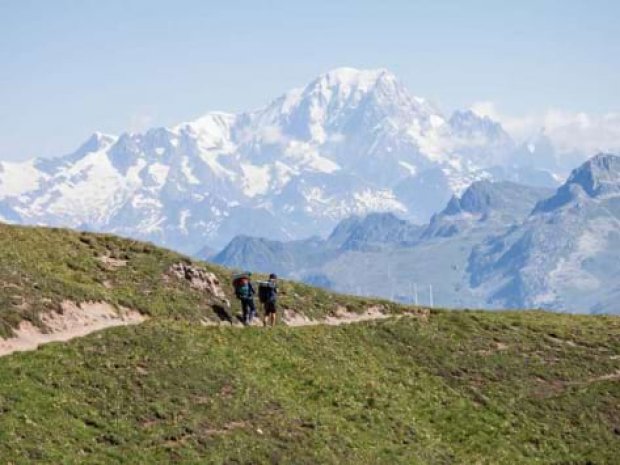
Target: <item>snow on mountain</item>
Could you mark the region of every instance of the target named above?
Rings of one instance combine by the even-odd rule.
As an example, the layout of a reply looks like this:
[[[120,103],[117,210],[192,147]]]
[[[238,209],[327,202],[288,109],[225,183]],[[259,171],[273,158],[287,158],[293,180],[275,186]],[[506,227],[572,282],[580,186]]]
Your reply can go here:
[[[191,253],[206,245],[221,246],[236,234],[247,232],[276,239],[291,239],[326,233],[341,219],[349,216],[391,211],[412,220],[425,221],[454,194],[464,191],[472,182],[483,179],[501,179],[514,170],[500,168],[520,162],[516,146],[498,123],[469,111],[457,112],[448,119],[427,100],[412,95],[390,71],[340,68],[321,75],[303,88],[290,91],[258,110],[237,114],[215,112],[171,128],[155,128],[140,134],[124,134],[119,137],[96,134],[72,154],[52,160],[37,160],[21,164],[0,163],[0,214],[6,220],[29,224],[59,225],[112,232],[153,241]]]
[[[37,189],[41,183],[45,178],[44,174],[38,170],[34,161],[28,161],[20,163],[0,162],[0,200],[12,197],[18,197],[24,193]]]

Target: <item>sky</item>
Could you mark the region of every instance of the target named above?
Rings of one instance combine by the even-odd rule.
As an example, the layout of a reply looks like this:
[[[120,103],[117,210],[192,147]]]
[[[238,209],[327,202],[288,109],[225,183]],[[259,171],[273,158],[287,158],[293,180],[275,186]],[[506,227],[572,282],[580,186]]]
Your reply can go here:
[[[428,98],[446,112],[469,107],[500,120],[511,132],[524,134],[536,125],[564,121],[615,126],[604,137],[620,137],[620,61],[619,0],[524,0],[505,2],[490,0],[263,1],[53,0],[0,0],[0,160],[22,160],[37,156],[58,156],[72,151],[94,131],[117,134],[187,121],[213,110],[235,112],[261,107],[287,90],[304,85],[319,74],[337,67],[386,68],[395,73],[414,95]]]

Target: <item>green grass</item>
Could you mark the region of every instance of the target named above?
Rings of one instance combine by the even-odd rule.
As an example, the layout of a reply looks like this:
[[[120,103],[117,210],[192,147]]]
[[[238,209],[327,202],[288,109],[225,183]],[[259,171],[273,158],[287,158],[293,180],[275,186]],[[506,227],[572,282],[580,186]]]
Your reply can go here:
[[[150,322],[138,327],[117,328],[65,344],[52,344],[32,353],[17,354],[0,359],[0,460],[4,463],[202,463],[444,464],[495,463],[614,464],[620,442],[620,382],[598,378],[619,369],[620,321],[611,317],[577,317],[530,312],[520,313],[435,312],[427,323],[411,318],[345,326],[265,329],[204,328],[181,322]]]
[[[152,245],[105,234],[83,233],[60,229],[19,227],[0,224],[0,336],[9,336],[21,321],[27,320],[41,327],[40,314],[57,309],[63,300],[86,301],[103,301],[135,309],[152,317],[198,321],[204,319],[219,319],[213,309],[222,303],[208,294],[191,288],[184,280],[164,280],[164,275],[171,265],[178,262],[193,263],[190,258]],[[281,305],[315,318],[333,313],[340,305],[352,311],[360,311],[373,302],[378,301],[333,294],[298,283],[282,281],[280,285],[282,293]],[[196,263],[216,274],[234,307],[232,313],[238,310],[231,284],[232,271],[211,264]],[[108,267],[100,258],[105,256],[127,261],[126,267]],[[398,305],[382,302],[388,311],[403,311]],[[258,280],[267,278],[259,275]]]
[[[213,297],[188,288],[186,282],[162,279],[170,264],[187,258],[149,245],[108,236],[44,229],[0,226],[0,278],[3,283],[0,306],[6,335],[24,318],[37,322],[39,313],[54,309],[63,300],[103,300],[145,311],[153,317],[143,325],[110,329],[65,343],[51,343],[34,352],[16,353],[0,359],[0,463],[29,464],[415,464],[616,464],[620,443],[620,319],[616,317],[563,315],[540,312],[465,312],[433,311],[427,320],[411,317],[335,327],[265,328],[204,327],[195,323],[204,317],[215,318]],[[356,312],[375,302],[334,294],[289,282],[283,284],[282,304],[315,317],[326,315],[342,305]],[[104,254],[127,260],[127,266],[112,270],[97,259]],[[228,284],[231,271],[206,265]],[[398,314],[408,309],[389,304],[389,310]]]

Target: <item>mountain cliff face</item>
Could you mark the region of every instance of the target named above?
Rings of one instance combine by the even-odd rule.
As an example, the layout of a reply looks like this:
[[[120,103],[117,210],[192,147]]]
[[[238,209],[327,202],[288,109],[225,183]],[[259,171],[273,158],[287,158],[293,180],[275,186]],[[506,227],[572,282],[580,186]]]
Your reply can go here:
[[[492,182],[484,180],[473,183],[461,196],[453,196],[444,209],[432,217],[430,223],[423,233],[423,237],[443,236],[448,237],[452,235],[476,228],[483,228],[487,230],[491,228],[504,228],[521,222],[529,215],[538,201],[551,195],[554,190],[547,188],[527,186],[506,181],[500,182]]]
[[[451,198],[479,179],[504,179],[523,163],[516,146],[499,124],[468,111],[460,111],[448,118],[426,100],[410,94],[394,75],[385,70],[358,70],[343,67],[321,75],[303,88],[288,92],[259,110],[238,114],[210,113],[196,120],[169,128],[154,128],[142,134],[124,134],[119,137],[96,134],[72,154],[55,159],[0,164],[0,219],[15,223],[59,225],[112,232],[149,240],[191,253],[206,245],[219,248],[237,234],[252,234],[276,240],[287,240],[328,233],[342,218],[374,212],[393,212],[412,221],[425,221]],[[536,166],[529,166],[528,177],[545,176]]]
[[[491,238],[475,250],[470,260],[471,285],[485,294],[490,305],[496,304],[506,307],[539,307],[564,310],[575,309],[580,311],[620,313],[620,217],[620,157],[608,154],[599,154],[573,171],[566,183],[559,188],[553,196],[539,202],[532,213],[523,223],[501,235]]]

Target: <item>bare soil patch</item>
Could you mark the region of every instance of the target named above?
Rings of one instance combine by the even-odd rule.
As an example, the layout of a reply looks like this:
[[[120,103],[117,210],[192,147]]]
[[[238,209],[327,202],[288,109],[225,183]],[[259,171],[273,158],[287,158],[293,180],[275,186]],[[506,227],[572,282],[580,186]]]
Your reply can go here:
[[[119,259],[106,255],[98,257],[98,259],[107,267],[111,269],[115,269],[123,267],[127,265],[127,260]]]
[[[326,317],[323,323],[329,325],[338,325],[358,322],[388,318],[391,316],[383,312],[384,308],[379,305],[378,305],[367,308],[364,312],[358,313],[348,311],[343,307],[338,308],[334,315]]]
[[[136,311],[124,308],[117,309],[106,302],[84,302],[79,304],[69,301],[64,301],[61,305],[61,311],[48,313],[41,316],[41,320],[44,326],[44,330],[27,321],[23,321],[14,332],[16,336],[6,339],[0,338],[0,356],[4,356],[17,351],[25,351],[34,350],[42,344],[59,341],[67,341],[76,337],[81,337],[106,328],[142,323],[147,317]]]

